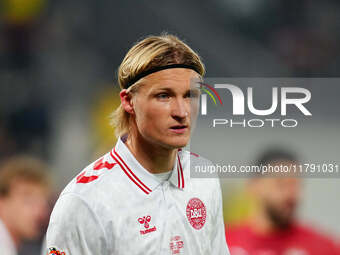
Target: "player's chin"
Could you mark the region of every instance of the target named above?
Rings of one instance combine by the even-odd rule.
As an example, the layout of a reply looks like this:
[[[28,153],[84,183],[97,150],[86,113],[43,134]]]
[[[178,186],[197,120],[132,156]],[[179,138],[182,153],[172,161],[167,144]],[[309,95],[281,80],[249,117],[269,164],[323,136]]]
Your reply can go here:
[[[175,149],[184,147],[188,144],[189,140],[189,135],[184,136],[184,135],[182,136],[172,136],[167,139],[166,144],[171,148]]]

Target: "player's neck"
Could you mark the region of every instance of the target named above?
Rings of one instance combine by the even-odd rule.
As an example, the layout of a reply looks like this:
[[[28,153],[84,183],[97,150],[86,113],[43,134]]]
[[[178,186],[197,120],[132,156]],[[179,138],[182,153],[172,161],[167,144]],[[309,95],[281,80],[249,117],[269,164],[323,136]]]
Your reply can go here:
[[[136,137],[128,137],[126,142],[126,146],[128,147],[130,151],[141,165],[150,172],[154,174],[166,172],[172,170],[176,159],[177,149],[167,149],[157,145],[148,142],[140,136],[137,135]]]

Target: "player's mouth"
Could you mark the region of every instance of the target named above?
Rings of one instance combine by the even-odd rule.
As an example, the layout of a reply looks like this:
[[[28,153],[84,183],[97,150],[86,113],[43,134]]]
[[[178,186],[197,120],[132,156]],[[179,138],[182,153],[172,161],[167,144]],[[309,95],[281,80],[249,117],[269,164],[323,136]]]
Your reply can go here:
[[[170,127],[170,130],[175,133],[177,134],[181,134],[185,133],[188,129],[188,126],[186,125],[177,125]]]

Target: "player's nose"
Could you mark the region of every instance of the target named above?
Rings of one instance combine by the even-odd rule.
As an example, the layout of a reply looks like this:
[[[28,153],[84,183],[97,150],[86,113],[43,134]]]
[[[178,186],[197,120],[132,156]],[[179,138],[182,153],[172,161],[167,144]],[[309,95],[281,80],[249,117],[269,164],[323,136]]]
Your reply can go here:
[[[184,98],[175,98],[177,99],[173,101],[172,108],[172,115],[175,119],[176,118],[184,119],[189,116],[190,105],[189,104]]]

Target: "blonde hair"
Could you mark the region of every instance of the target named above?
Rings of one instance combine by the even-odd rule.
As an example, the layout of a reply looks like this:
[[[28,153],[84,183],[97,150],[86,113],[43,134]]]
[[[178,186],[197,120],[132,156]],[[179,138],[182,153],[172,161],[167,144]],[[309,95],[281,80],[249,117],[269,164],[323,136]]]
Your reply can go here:
[[[201,76],[203,76],[205,72],[205,68],[198,54],[195,52],[186,44],[177,37],[169,34],[163,34],[159,36],[149,36],[135,44],[128,52],[124,58],[118,70],[118,82],[121,89],[127,89],[128,93],[133,93],[137,91],[139,83],[137,80],[131,87],[127,88],[130,82],[134,80],[138,75],[153,68],[174,64],[183,64],[192,66],[198,71]],[[124,110],[121,104],[111,115],[111,123],[115,128],[115,134],[117,138],[120,136],[129,132],[130,120],[130,114]]]
[[[47,166],[40,160],[27,156],[15,156],[0,163],[0,197],[4,197],[8,195],[11,191],[11,186],[13,182],[19,180],[34,183],[43,187],[47,188],[51,185],[51,180],[49,175],[47,171]]]

